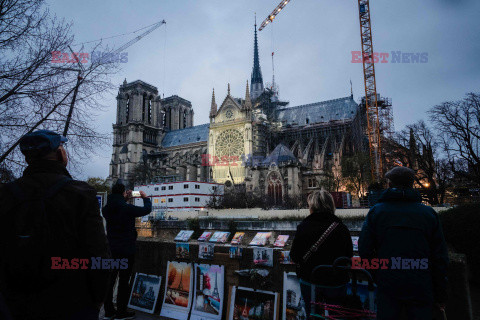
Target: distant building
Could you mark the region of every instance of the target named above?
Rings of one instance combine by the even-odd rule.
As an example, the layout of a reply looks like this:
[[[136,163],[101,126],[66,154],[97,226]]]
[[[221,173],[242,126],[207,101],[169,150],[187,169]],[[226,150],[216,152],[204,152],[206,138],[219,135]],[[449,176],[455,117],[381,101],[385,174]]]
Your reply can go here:
[[[159,210],[163,211],[170,210],[199,210],[205,208],[213,196],[220,199],[223,195],[224,187],[222,184],[193,181],[183,181],[181,182],[171,182],[143,185],[136,186],[134,190],[143,191],[151,198],[153,211]],[[143,206],[143,200],[139,198],[134,199],[135,205]]]

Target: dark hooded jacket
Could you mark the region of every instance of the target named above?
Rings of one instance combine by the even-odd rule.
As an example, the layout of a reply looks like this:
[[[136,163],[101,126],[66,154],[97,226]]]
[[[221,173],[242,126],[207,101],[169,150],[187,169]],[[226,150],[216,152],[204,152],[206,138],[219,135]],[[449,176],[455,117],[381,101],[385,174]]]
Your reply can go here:
[[[335,260],[339,257],[352,257],[353,253],[353,249],[351,237],[348,229],[339,218],[332,214],[313,213],[308,216],[298,225],[291,249],[290,254],[291,259],[300,266],[297,270],[297,276],[305,281],[328,286],[337,286],[349,281],[345,274],[338,274],[334,275],[328,272],[322,272],[314,279],[311,278],[312,270],[319,265],[332,265]],[[338,222],[339,224],[330,234],[328,238],[324,241],[315,253],[303,264],[302,258],[333,222]]]
[[[151,212],[152,208],[151,200],[148,198],[143,198],[144,206],[140,207],[127,203],[122,194],[112,194],[108,196],[107,205],[103,208],[102,212],[107,224],[107,235],[112,253],[115,255],[121,255],[130,256],[135,254],[137,234],[135,227],[135,218],[147,215]]]
[[[45,211],[39,209],[38,213],[46,212],[50,233],[55,240],[51,243],[51,248],[45,248],[45,250],[63,258],[71,259],[76,258],[85,258],[89,260],[93,257],[110,258],[110,254],[95,190],[85,182],[73,180],[66,184],[53,196],[45,200]],[[23,288],[19,291],[2,292],[5,299],[15,319],[67,319],[80,310],[94,307],[103,301],[106,292],[109,270],[91,270],[73,269],[71,270],[52,270],[55,279],[47,286],[37,289]],[[40,194],[66,177],[72,178],[61,162],[46,160],[42,160],[28,166],[21,177],[16,183],[28,198]],[[0,186],[0,193],[1,213],[15,214],[15,208],[19,205],[10,192],[5,186]],[[6,217],[2,217],[0,224],[5,222]],[[0,255],[0,261],[4,257]]]
[[[421,197],[419,193],[412,189],[391,188],[386,190],[381,196],[377,204],[371,208],[364,223],[359,241],[359,253],[362,258],[371,258],[390,259],[390,269],[380,269],[376,274],[376,281],[378,286],[379,294],[386,294],[394,298],[429,303],[434,302],[446,302],[446,297],[448,256],[447,249],[439,219],[437,214],[431,207],[421,204]],[[392,257],[397,261],[407,259],[405,265],[400,269],[392,265]],[[423,263],[423,270],[418,263],[422,259],[428,259],[428,266]]]

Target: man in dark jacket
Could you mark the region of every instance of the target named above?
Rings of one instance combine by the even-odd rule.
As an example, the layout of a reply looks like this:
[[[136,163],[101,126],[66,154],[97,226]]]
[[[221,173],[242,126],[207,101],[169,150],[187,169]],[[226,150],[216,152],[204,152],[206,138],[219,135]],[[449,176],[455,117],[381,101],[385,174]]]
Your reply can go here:
[[[68,160],[63,144],[68,140],[51,131],[40,130],[23,136],[20,142],[20,149],[25,156],[28,166],[24,171],[23,176],[12,184],[0,186],[0,200],[2,204],[0,228],[2,247],[0,254],[0,289],[14,319],[98,319],[98,313],[105,296],[108,279],[108,270],[94,270],[79,267],[79,259],[111,258],[96,197],[96,191],[85,182],[72,180],[66,168]],[[45,266],[41,275],[48,275],[41,285],[21,282],[31,274],[19,275],[18,270],[35,257]],[[44,233],[16,233],[20,228],[31,224],[30,228],[42,229]],[[22,238],[36,238],[28,247],[18,246]],[[37,246],[39,252],[33,255],[24,252],[31,246]],[[29,256],[21,262],[11,258],[16,254]],[[41,226],[32,222],[43,217]],[[39,265],[33,265],[33,270],[39,269]],[[53,259],[64,258],[55,263]],[[31,206],[25,209],[25,203]],[[17,274],[14,278],[12,272]],[[54,192],[52,186],[56,186]],[[13,247],[17,249],[8,250]]]
[[[440,308],[444,308],[446,297],[448,257],[446,246],[439,219],[435,211],[431,207],[421,204],[420,194],[413,189],[413,185],[415,172],[409,168],[397,167],[385,174],[391,186],[381,196],[378,203],[370,209],[363,226],[359,242],[359,251],[361,258],[372,259],[372,258],[389,259],[388,269],[380,269],[376,274],[378,293],[377,297],[378,319],[399,319],[402,312],[406,312],[408,319],[432,319],[432,312],[433,302],[437,303]]]
[[[112,319],[112,318],[125,320],[134,318],[135,313],[127,310],[128,300],[130,292],[130,287],[129,282],[133,268],[136,245],[137,233],[135,227],[135,218],[147,215],[151,212],[152,205],[150,200],[142,190],[139,195],[143,198],[144,207],[139,207],[125,202],[131,198],[131,191],[126,192],[123,184],[117,183],[112,188],[112,193],[107,200],[107,204],[103,210],[103,215],[106,220],[107,226],[107,235],[113,257],[119,259],[123,259],[129,263],[127,268],[114,273],[112,278],[111,278],[105,302],[105,319]],[[118,284],[117,305],[116,311],[113,304],[113,292],[117,274],[119,278]]]

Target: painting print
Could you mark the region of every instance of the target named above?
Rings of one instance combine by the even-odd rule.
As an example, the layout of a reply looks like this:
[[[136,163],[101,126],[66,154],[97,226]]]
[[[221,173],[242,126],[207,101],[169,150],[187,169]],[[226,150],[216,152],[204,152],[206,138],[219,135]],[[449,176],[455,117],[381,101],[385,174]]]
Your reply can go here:
[[[210,243],[202,243],[200,244],[199,245],[199,251],[198,258],[201,259],[206,259],[210,260],[214,258],[214,249],[215,245]]]
[[[284,272],[283,294],[282,320],[307,320],[307,317],[305,307],[305,303],[301,295],[300,284],[295,272]]]
[[[204,320],[202,319],[220,320],[222,316],[224,293],[224,266],[201,264],[195,264],[195,285],[193,305],[191,320]]]
[[[254,291],[253,289],[241,287],[233,287],[232,290],[230,302],[229,316],[229,320],[276,320],[277,316],[277,298],[278,294],[274,292],[258,290]]]
[[[280,251],[280,256],[279,260],[280,264],[293,264],[295,263],[291,261],[290,255],[290,251]]]
[[[213,235],[209,240],[209,242],[220,243],[226,243],[230,234],[230,232],[222,232],[218,231],[213,234]]]
[[[258,232],[252,240],[249,245],[254,246],[262,246],[266,245],[267,241],[268,241],[272,234],[271,232]]]
[[[189,244],[187,243],[176,243],[176,255],[177,259],[188,259],[190,251],[189,250]]]
[[[181,230],[177,235],[174,240],[175,241],[188,242],[193,234],[195,232],[192,230]]]
[[[257,248],[253,248],[253,261],[255,265],[257,265],[268,266],[273,267],[273,248],[259,248],[255,247]]]
[[[274,246],[279,247],[284,247],[289,238],[289,235],[279,235],[274,244]]]
[[[243,232],[236,232],[231,242],[231,244],[241,244],[242,241],[245,235],[245,233]]]
[[[128,306],[130,308],[149,313],[153,313],[155,308],[161,284],[161,277],[154,275],[148,275],[140,273],[136,273],[135,280],[132,289]]]
[[[358,251],[358,243],[359,237],[357,236],[352,236],[351,238],[353,247],[353,251]]]
[[[206,241],[211,237],[212,233],[212,232],[205,231],[205,233],[204,231],[200,237],[199,237],[197,241]]]
[[[162,316],[180,320],[187,320],[189,311],[191,306],[193,278],[192,265],[188,263],[174,262],[169,261],[167,267],[164,299],[160,315]]]
[[[231,259],[238,259],[242,258],[243,252],[243,248],[241,247],[233,246],[229,248],[229,255]]]

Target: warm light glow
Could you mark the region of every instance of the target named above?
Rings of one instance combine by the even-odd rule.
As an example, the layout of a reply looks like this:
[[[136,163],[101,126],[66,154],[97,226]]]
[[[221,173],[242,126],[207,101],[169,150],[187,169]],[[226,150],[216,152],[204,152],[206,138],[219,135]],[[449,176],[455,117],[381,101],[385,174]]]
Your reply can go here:
[[[430,184],[429,183],[425,183],[424,186],[425,188],[429,188]]]

